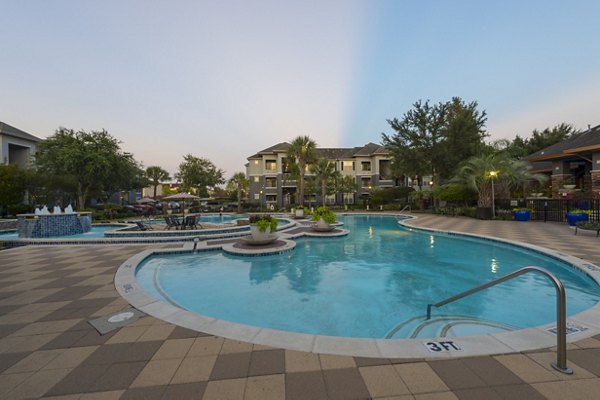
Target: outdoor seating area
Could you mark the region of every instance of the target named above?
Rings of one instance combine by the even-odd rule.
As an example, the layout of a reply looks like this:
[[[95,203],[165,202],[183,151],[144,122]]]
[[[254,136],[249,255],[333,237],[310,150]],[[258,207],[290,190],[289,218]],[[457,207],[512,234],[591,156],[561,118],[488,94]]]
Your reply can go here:
[[[176,230],[195,229],[203,229],[203,225],[199,223],[196,215],[190,215],[180,218],[176,216],[164,216],[166,226],[163,228],[166,230],[174,229]]]

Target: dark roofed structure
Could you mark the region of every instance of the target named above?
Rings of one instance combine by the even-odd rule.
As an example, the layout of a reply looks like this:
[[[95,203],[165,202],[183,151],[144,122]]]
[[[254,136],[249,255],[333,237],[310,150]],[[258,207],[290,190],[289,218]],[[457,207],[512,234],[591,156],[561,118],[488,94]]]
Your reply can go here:
[[[10,125],[0,121],[0,135],[4,135],[12,137],[29,141],[38,142],[42,140],[42,139],[21,130]]]

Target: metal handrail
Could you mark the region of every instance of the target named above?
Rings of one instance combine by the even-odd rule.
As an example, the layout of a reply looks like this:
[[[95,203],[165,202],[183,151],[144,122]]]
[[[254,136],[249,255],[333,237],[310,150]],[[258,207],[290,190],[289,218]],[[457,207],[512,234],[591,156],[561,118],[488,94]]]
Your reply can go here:
[[[406,207],[402,207],[404,208],[400,210],[400,214],[401,213],[407,210],[407,208],[409,212],[413,212],[411,210],[411,206],[409,205],[404,206]]]
[[[549,278],[555,287],[557,296],[557,362],[551,364],[554,369],[566,374],[573,374],[572,369],[567,367],[566,346],[566,299],[564,286],[558,278],[545,269],[533,266],[528,266],[518,270],[481,285],[468,290],[439,302],[434,304],[427,304],[427,320],[431,319],[431,307],[440,307],[487,288],[491,287],[529,272],[537,272]]]

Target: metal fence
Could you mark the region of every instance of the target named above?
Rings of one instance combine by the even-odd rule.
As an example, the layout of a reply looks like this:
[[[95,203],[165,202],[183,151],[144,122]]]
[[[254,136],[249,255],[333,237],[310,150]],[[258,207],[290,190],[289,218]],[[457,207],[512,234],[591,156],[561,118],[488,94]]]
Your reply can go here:
[[[564,222],[566,220],[565,215],[568,212],[575,209],[590,210],[589,221],[594,222],[600,221],[600,199],[580,200],[552,199],[497,199],[495,202],[496,213],[500,210],[511,210],[515,208],[527,208],[531,210],[531,220]]]

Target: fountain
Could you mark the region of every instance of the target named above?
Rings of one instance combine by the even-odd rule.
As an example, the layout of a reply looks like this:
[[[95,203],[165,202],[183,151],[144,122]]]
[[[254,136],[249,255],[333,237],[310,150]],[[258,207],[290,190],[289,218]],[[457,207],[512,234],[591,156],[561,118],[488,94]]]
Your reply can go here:
[[[37,207],[33,214],[21,214],[17,215],[18,222],[17,229],[19,238],[48,238],[52,237],[74,235],[84,233],[91,230],[91,212],[74,212],[70,204],[62,212],[60,206],[54,206],[53,213],[50,213],[46,204],[41,209]]]

